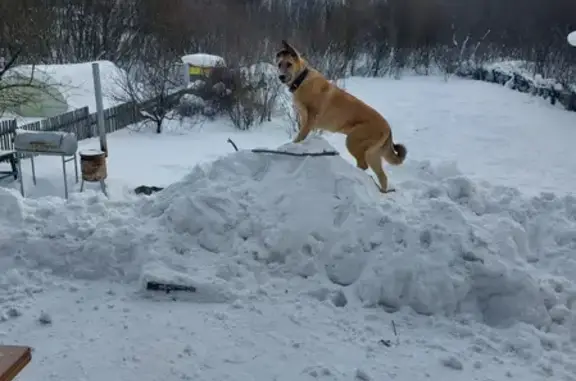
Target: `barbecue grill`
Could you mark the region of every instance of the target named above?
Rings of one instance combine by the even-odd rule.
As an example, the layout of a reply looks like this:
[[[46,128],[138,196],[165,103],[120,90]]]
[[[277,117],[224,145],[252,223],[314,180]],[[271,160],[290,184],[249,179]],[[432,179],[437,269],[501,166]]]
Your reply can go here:
[[[79,180],[78,171],[78,164],[76,159],[78,146],[78,142],[75,134],[71,133],[55,131],[38,131],[18,130],[14,139],[14,148],[20,158],[30,156],[33,182],[36,186],[36,175],[34,159],[35,155],[48,156],[60,156],[62,160],[62,167],[64,182],[65,197],[68,198],[68,186],[66,168],[66,164],[71,161],[74,161],[74,165],[76,184]],[[20,189],[23,196],[25,195],[24,189],[23,176],[20,174]],[[18,160],[18,172],[22,175],[21,160]]]

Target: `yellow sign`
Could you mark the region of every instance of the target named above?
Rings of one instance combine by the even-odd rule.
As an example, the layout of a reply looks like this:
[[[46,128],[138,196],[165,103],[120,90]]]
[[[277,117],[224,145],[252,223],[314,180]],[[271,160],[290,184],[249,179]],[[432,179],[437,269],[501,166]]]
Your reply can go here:
[[[189,66],[189,74],[192,75],[202,75],[203,73],[202,68],[193,66]]]
[[[189,75],[194,76],[207,76],[210,74],[211,70],[211,68],[204,68],[190,65],[189,68]]]

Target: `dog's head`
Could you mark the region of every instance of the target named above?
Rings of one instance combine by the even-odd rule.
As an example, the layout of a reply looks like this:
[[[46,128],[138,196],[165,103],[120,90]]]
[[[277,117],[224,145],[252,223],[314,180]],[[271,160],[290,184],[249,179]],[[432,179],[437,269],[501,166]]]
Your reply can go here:
[[[282,40],[282,48],[276,55],[276,60],[279,80],[283,83],[288,84],[294,81],[298,75],[300,73],[306,68],[306,64],[299,53],[289,44],[284,40]]]

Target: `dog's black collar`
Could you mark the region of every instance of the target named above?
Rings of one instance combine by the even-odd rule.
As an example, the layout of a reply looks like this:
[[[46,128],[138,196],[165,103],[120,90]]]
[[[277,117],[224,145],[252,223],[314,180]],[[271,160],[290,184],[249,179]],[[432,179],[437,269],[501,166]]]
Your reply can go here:
[[[299,75],[293,82],[290,86],[289,89],[289,91],[293,93],[294,92],[297,90],[306,78],[309,73],[309,69],[307,67],[306,69],[302,71]]]

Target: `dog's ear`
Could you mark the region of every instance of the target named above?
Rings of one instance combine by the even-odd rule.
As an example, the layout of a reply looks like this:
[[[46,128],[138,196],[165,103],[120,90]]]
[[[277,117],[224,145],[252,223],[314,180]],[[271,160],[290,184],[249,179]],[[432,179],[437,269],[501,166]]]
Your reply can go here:
[[[282,40],[282,48],[291,55],[296,56],[294,57],[299,57],[300,55],[295,48],[290,45],[286,40]]]

